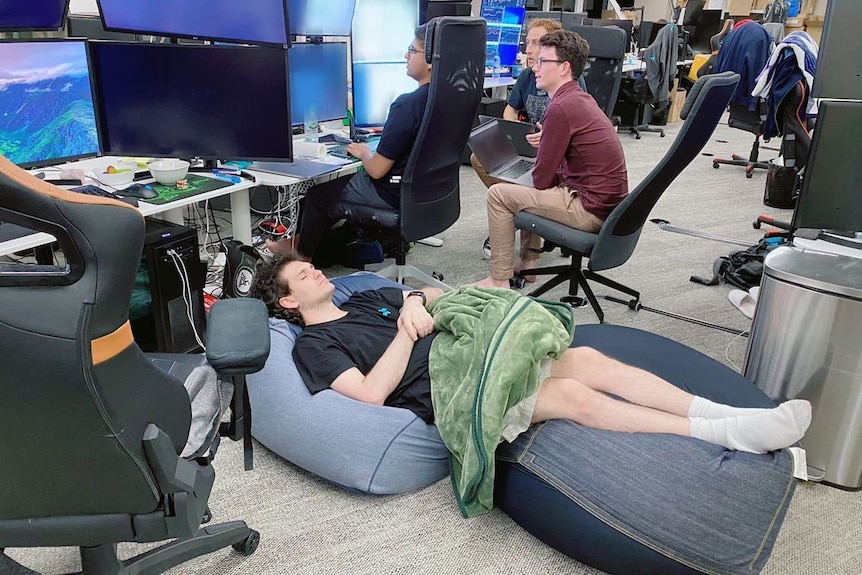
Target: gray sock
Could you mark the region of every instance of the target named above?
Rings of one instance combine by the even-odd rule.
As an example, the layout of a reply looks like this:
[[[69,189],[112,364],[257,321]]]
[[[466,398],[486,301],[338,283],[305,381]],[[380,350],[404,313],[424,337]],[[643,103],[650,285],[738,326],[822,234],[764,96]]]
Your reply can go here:
[[[692,418],[719,419],[730,417],[752,415],[770,410],[766,408],[741,408],[715,402],[700,396],[695,396],[690,408],[687,417]]]
[[[690,433],[692,437],[720,445],[730,449],[760,454],[790,446],[801,439],[811,422],[811,407],[809,402],[804,400],[790,400],[773,409],[752,415],[736,416],[720,419],[709,419],[698,417],[690,418]]]

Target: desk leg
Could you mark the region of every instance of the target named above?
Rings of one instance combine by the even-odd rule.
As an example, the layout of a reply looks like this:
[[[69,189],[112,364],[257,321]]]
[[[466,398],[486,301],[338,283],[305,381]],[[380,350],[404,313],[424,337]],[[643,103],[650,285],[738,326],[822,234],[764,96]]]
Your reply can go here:
[[[184,208],[180,207],[165,211],[154,215],[155,218],[171,223],[182,226],[185,222],[184,218],[185,214]]]
[[[247,245],[252,245],[251,222],[249,193],[248,188],[231,193],[230,198],[232,231],[234,239],[239,241]]]

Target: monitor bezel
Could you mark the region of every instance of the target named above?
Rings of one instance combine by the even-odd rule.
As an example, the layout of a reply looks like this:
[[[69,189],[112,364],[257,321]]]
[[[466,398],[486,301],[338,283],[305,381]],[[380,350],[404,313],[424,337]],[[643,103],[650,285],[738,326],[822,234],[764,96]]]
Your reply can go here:
[[[291,49],[297,46],[312,45],[340,44],[344,46],[345,54],[345,72],[349,70],[352,77],[352,63],[348,58],[350,57],[349,44],[345,39],[333,42],[295,42],[291,44]],[[350,105],[350,91],[347,76],[345,78],[345,100],[344,115],[339,117],[326,118],[318,117],[318,122],[325,122],[339,120],[343,120],[352,116],[349,111]],[[303,126],[304,122],[293,123],[293,119],[291,117],[291,123],[293,127]],[[340,36],[332,36],[333,37],[344,38]],[[290,56],[288,52],[288,60]]]
[[[291,43],[291,38],[289,17],[287,4],[289,0],[281,0],[284,13],[285,33],[286,43],[269,42],[265,41],[236,38],[213,37],[179,33],[167,33],[160,31],[114,27],[109,26],[106,20],[104,12],[102,9],[102,0],[96,0],[102,25],[105,31],[157,36],[160,37],[206,41],[222,42],[288,48]]]
[[[103,155],[103,149],[102,130],[100,112],[97,100],[97,95],[94,74],[90,56],[89,41],[83,38],[25,38],[11,39],[0,39],[0,44],[15,43],[48,43],[55,42],[70,43],[75,42],[83,45],[86,59],[96,128],[96,134],[98,150],[95,152],[22,163],[15,164],[22,169],[30,169],[60,165],[81,159],[99,157]]]
[[[0,25],[0,33],[17,32],[25,32],[38,31],[51,32],[63,30],[65,27],[69,13],[69,7],[71,0],[65,0],[64,7],[61,17],[61,22],[59,27],[25,27],[23,28],[19,27],[11,28]]]
[[[227,157],[212,155],[195,155],[191,157],[183,157],[179,159],[211,161],[216,160],[236,160],[293,162],[294,150],[291,121],[289,58],[287,47],[277,46],[257,46],[191,45],[156,43],[128,42],[122,42],[103,40],[88,41],[88,48],[102,44],[108,45],[145,46],[149,49],[181,49],[230,50],[281,49],[284,53],[286,95],[285,102],[288,125],[285,135],[288,142],[289,157],[267,156],[239,156]],[[115,155],[154,158],[180,158],[176,154],[162,153],[145,150],[136,151],[132,150],[118,153],[105,149],[110,143],[109,138],[103,136],[103,131],[107,130],[105,117],[103,111],[104,104],[100,93],[97,91],[98,97],[96,101],[97,116],[100,120],[100,145],[102,149],[102,155],[111,156]],[[92,75],[94,83],[97,79],[94,69]]]

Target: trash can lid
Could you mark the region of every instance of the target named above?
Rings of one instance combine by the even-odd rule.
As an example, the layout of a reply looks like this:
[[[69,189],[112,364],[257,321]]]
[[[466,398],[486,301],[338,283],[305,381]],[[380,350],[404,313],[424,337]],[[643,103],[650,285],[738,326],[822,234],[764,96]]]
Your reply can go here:
[[[862,258],[858,258],[786,246],[781,246],[768,253],[764,261],[764,273],[770,277],[826,292],[862,300]]]

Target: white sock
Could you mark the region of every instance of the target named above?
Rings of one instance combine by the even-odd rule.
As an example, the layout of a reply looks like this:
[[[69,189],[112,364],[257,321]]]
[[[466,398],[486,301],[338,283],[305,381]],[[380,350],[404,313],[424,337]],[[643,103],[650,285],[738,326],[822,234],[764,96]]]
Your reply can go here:
[[[695,396],[692,402],[687,416],[690,418],[720,419],[730,417],[751,415],[770,410],[767,408],[742,408],[714,402],[703,397],[699,396]]]
[[[811,422],[811,407],[809,402],[804,400],[790,400],[773,409],[756,414],[718,419],[710,419],[695,417],[690,419],[690,433],[692,437],[720,445],[730,449],[760,454],[790,446],[801,439]]]

